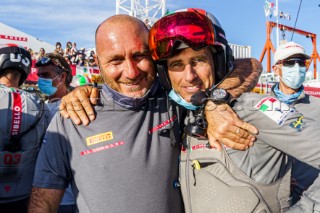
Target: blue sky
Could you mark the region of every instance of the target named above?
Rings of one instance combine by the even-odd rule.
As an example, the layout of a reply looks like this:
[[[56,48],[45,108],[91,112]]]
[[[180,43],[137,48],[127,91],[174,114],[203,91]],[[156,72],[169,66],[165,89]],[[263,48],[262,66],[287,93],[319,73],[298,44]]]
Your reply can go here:
[[[60,41],[64,48],[67,41],[77,42],[78,48],[83,47],[94,47],[94,32],[99,23],[108,17],[115,14],[115,0],[68,0],[62,1],[34,0],[23,1],[15,0],[7,0],[1,2],[0,13],[0,21],[8,25],[54,45],[56,41]],[[266,32],[265,25],[266,19],[263,8],[265,0],[172,0],[167,0],[167,8],[171,11],[183,8],[192,7],[205,8],[217,17],[225,30],[230,43],[245,45],[250,45],[252,48],[252,56],[259,59],[266,39]],[[318,35],[318,43],[317,48],[320,53],[320,0],[303,0],[299,16],[296,27],[305,31],[312,32]],[[300,0],[279,0],[279,10],[291,14],[291,21],[283,20],[280,23],[291,26],[294,26]],[[311,54],[312,49],[311,40],[301,35],[295,34],[293,40],[305,46],[308,53]],[[292,32],[287,32],[285,35],[287,40],[291,39]],[[272,35],[274,45],[276,40],[276,34]]]

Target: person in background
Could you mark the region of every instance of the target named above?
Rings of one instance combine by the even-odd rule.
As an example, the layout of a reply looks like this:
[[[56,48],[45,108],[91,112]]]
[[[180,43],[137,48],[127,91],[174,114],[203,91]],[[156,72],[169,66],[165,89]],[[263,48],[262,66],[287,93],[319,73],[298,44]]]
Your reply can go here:
[[[89,56],[88,61],[88,66],[93,67],[99,66],[96,64],[96,62],[93,56]]]
[[[55,48],[54,53],[62,55],[64,55],[64,51],[61,46],[61,44],[62,43],[58,42],[56,44],[56,50]]]
[[[66,44],[66,48],[69,48],[71,51],[72,47],[72,42],[68,41]]]
[[[90,54],[87,61],[88,61],[88,66],[93,67],[98,66],[96,63],[95,56],[96,58],[96,55],[93,49],[92,51],[91,49]]]
[[[65,55],[63,56],[65,60],[66,60],[69,65],[71,64],[70,60],[68,55]]]
[[[44,48],[40,48],[39,52],[36,59],[39,60],[45,55],[45,49]]]
[[[76,61],[77,66],[81,66],[79,67],[85,66],[85,59],[82,53],[80,51],[77,56]]]
[[[301,45],[291,41],[283,44],[279,46],[274,55],[274,61],[273,70],[276,76],[280,81],[274,85],[272,89],[271,96],[275,96],[282,102],[294,107],[301,107],[311,111],[316,112],[313,116],[315,120],[320,120],[320,112],[318,109],[318,98],[309,95],[304,93],[304,88],[303,83],[305,79],[308,65],[310,60],[310,55],[306,54],[304,49]],[[319,174],[319,170],[294,158],[293,160],[292,177],[292,198],[293,204],[297,202],[302,194],[313,182]],[[301,131],[298,127],[296,131]]]
[[[71,51],[72,47],[72,43],[70,41],[66,43],[66,47],[65,50],[64,55],[68,55],[70,60],[72,55]]]
[[[28,52],[30,53],[32,61],[33,60],[35,60],[35,56],[34,51],[30,48],[28,48]]]
[[[78,51],[76,42],[73,42],[71,50],[71,55],[76,55]]]
[[[48,100],[47,105],[50,113],[49,122],[51,121],[53,117],[59,110],[59,106],[61,98],[68,93],[70,84],[72,80],[72,72],[70,67],[66,60],[58,53],[47,53],[41,60],[37,61],[36,66],[38,69],[38,86],[41,92],[48,96]],[[75,201],[70,184],[67,189],[66,189],[58,210],[58,213],[71,213],[76,212],[77,209],[75,203]]]
[[[29,197],[31,193],[32,182],[34,174],[36,158],[42,141],[43,136],[48,125],[47,118],[45,114],[47,108],[44,104],[40,96],[35,95],[19,89],[27,77],[31,70],[31,57],[29,52],[23,48],[13,44],[0,45],[0,113],[1,117],[0,126],[0,191],[0,212],[5,213],[17,212],[18,213],[26,213]]]
[[[1,61],[0,71],[0,84],[4,85],[8,87],[12,87],[18,89],[21,84],[26,80],[31,68],[32,63],[31,56],[29,52],[23,48],[13,44],[11,45],[7,45],[1,44],[0,47],[1,49],[0,53],[3,58]],[[13,63],[16,61],[11,60],[10,55],[10,53],[14,54],[14,56],[18,59],[18,63]],[[17,69],[20,65],[21,67],[22,68]]]

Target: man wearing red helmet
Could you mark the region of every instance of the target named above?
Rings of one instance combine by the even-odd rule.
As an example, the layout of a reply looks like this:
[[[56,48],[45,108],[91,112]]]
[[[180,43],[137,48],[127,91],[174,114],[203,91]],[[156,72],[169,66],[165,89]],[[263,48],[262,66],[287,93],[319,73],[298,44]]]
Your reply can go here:
[[[30,71],[31,65],[31,58],[30,53],[23,48],[16,45],[0,45],[0,113],[1,117],[0,126],[0,181],[1,185],[0,190],[0,212],[27,212],[27,204],[31,191],[32,182],[35,168],[35,162],[43,136],[47,127],[47,121],[44,113],[46,108],[41,98],[35,95],[19,89],[18,88],[26,79]]]
[[[287,153],[319,169],[320,163],[318,140],[318,134],[320,119],[314,120],[316,112],[307,110],[301,106],[294,108],[281,103],[277,98],[247,93],[232,102],[233,109],[245,121],[255,125],[260,131],[254,146],[244,151],[240,151],[224,147],[221,153],[205,145],[207,141],[194,129],[203,127],[203,121],[199,117],[208,107],[204,108],[205,101],[213,102],[218,105],[230,101],[228,93],[224,90],[217,87],[222,84],[230,84],[226,76],[237,78],[246,75],[247,69],[237,74],[230,72],[231,57],[228,57],[228,45],[223,31],[218,21],[206,11],[196,9],[180,10],[162,18],[155,23],[150,30],[149,37],[149,45],[153,59],[159,64],[158,69],[160,78],[171,91],[168,96],[181,105],[190,109],[189,116],[186,121],[185,143],[181,153],[180,174],[181,188],[186,212],[235,212],[239,213],[256,212],[284,212],[290,207],[290,171],[291,165]],[[313,125],[306,126],[302,123],[306,122]],[[238,64],[234,64],[235,71]],[[304,153],[300,150],[309,150]],[[317,146],[317,150],[311,150]],[[313,209],[313,205],[308,206]],[[299,131],[295,130],[299,127]]]

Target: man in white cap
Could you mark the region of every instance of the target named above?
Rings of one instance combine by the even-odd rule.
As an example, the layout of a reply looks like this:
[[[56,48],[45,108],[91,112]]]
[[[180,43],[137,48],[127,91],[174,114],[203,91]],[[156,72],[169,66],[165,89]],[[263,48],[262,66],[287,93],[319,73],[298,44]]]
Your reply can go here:
[[[279,81],[272,89],[271,95],[276,96],[281,101],[290,105],[303,105],[311,110],[317,111],[316,107],[320,105],[320,99],[305,94],[303,84],[306,75],[307,67],[310,57],[309,55],[305,53],[305,49],[300,45],[294,42],[287,42],[287,43],[280,45],[276,51],[274,57],[274,62],[273,69],[275,74],[279,79]],[[293,160],[292,177],[292,190],[293,204],[297,202],[302,194],[302,192],[308,188],[319,174],[319,170],[312,167],[295,159]],[[297,131],[301,131],[302,125],[297,124],[296,127]],[[317,113],[316,119],[320,119],[320,113]]]

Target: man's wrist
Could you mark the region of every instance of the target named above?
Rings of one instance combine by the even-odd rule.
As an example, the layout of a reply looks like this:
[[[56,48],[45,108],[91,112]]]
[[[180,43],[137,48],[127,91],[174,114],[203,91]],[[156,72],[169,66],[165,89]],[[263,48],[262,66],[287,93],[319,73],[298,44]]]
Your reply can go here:
[[[210,100],[216,104],[229,104],[230,99],[231,95],[228,92],[228,91],[222,88],[215,88],[211,91],[210,91],[208,95],[209,95],[209,100]]]
[[[211,100],[210,99],[206,102],[205,107],[205,111],[212,111],[216,109],[217,108],[217,104],[216,104]]]

